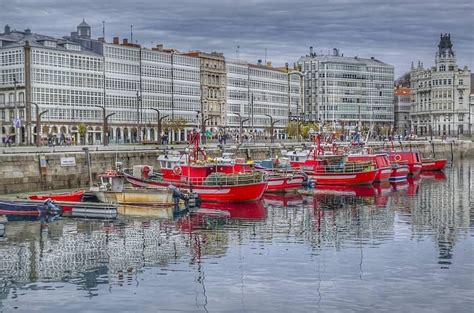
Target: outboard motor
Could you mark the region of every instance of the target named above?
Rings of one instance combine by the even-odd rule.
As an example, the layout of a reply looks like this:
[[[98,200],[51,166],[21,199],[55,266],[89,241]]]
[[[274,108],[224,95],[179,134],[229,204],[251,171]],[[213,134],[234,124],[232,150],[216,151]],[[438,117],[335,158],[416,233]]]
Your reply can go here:
[[[51,199],[47,199],[44,203],[45,207],[47,213],[52,215],[56,215],[61,213],[61,208],[56,205]]]
[[[188,209],[191,207],[198,207],[200,204],[200,199],[198,194],[193,192],[189,193],[185,193],[175,186],[171,184],[167,188],[173,192],[173,201],[176,208],[179,206],[179,201],[183,199],[186,209]]]

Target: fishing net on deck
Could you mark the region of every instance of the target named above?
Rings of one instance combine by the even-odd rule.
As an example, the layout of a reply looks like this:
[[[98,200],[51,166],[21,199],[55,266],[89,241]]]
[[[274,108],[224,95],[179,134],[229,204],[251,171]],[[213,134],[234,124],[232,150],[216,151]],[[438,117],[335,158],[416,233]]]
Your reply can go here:
[[[236,185],[256,183],[262,181],[263,177],[263,172],[254,172],[252,173],[241,173],[233,174],[217,173],[213,173],[206,177],[204,184],[208,186],[211,185]]]

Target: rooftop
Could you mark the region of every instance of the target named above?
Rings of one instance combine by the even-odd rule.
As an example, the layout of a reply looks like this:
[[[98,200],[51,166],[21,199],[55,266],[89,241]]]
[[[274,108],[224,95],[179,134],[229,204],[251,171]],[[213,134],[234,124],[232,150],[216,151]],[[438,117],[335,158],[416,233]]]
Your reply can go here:
[[[301,57],[298,61],[298,63],[302,63],[308,61],[313,61],[333,63],[356,64],[376,66],[380,66],[393,67],[392,65],[388,64],[377,59],[373,57],[369,58],[361,58],[357,56],[353,57],[345,57],[342,55],[308,55]]]
[[[50,36],[33,33],[30,29],[26,29],[23,31],[11,30],[6,25],[4,33],[0,33],[0,40],[3,44],[0,48],[7,48],[24,47],[28,43],[29,46],[62,51],[74,52],[78,52],[93,55],[95,56],[96,54],[90,51],[85,50],[81,48],[79,51],[68,49],[66,48],[66,44],[68,44],[80,47],[82,47],[76,43],[65,38],[57,38]],[[54,46],[49,46],[44,43],[49,41],[57,44]]]

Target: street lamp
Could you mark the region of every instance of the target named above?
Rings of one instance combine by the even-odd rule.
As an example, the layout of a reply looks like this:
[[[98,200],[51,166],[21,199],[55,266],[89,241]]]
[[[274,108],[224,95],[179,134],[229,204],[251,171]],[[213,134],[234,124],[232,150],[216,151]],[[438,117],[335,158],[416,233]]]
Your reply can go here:
[[[36,135],[37,133],[36,142],[36,146],[39,147],[41,146],[41,135],[40,137],[41,131],[41,116],[47,113],[48,111],[49,110],[45,110],[41,112],[39,112],[39,105],[36,103],[30,103],[34,105],[35,105],[36,111]]]
[[[296,120],[296,141],[299,142],[300,142],[300,129],[301,123],[303,120],[303,113],[295,115],[295,116],[290,113],[290,119],[292,120]]]
[[[147,109],[152,110],[156,112],[157,112],[157,116],[158,136],[158,145],[161,145],[161,141],[162,125],[162,120],[169,116],[170,115],[166,115],[162,117],[160,117],[161,113],[159,109],[153,108],[149,108]]]
[[[234,114],[238,116],[239,118],[239,144],[242,144],[243,125],[243,123],[249,120],[249,118],[243,119],[242,121],[242,117],[240,113],[232,112],[232,114]]]
[[[270,118],[270,123],[271,127],[270,125],[271,139],[271,143],[274,143],[274,125],[280,121],[280,120],[273,121],[273,117],[271,115],[267,114],[262,114]]]
[[[18,82],[16,78],[16,75],[13,76],[14,92],[14,97],[15,115],[14,128],[18,130],[16,130],[15,135],[15,139],[16,145],[19,145],[20,141],[20,134],[21,132],[19,126],[17,129],[17,124],[19,119],[19,112],[17,100],[17,86]]]
[[[106,115],[106,109],[104,106],[96,105],[94,106],[100,108],[103,110],[103,145],[106,146],[108,145],[108,138],[107,134],[108,130],[108,118],[116,114],[114,111],[114,113],[110,113]]]
[[[469,102],[469,112],[468,121],[469,125],[468,126],[469,135],[470,139],[472,137],[471,128],[472,127],[471,120],[471,102]]]
[[[139,91],[137,90],[136,94],[137,100],[137,140],[140,141],[141,132],[140,129],[141,116],[140,115],[140,110],[141,96]],[[105,117],[105,112],[104,115]]]

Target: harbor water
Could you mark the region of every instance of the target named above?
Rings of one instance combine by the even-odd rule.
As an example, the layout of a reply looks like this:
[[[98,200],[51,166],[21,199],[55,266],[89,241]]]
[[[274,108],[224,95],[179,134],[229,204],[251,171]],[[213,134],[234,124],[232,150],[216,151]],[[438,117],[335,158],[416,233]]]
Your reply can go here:
[[[288,194],[284,195],[267,194],[261,202],[235,205],[205,205],[196,212],[174,216],[171,211],[143,216],[123,215],[115,220],[60,219],[49,221],[0,218],[0,308],[0,312],[284,312],[471,312],[474,304],[474,194],[474,161],[457,161],[443,173],[429,173],[403,183],[351,188],[316,188],[313,195]]]

